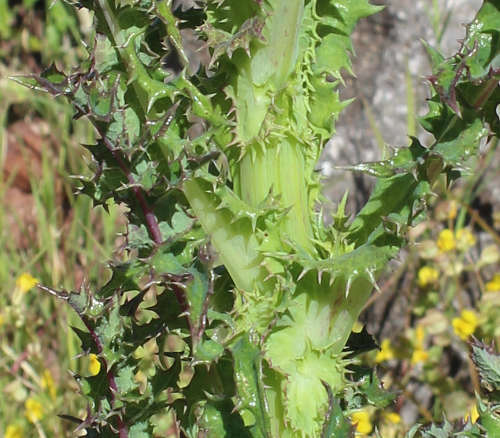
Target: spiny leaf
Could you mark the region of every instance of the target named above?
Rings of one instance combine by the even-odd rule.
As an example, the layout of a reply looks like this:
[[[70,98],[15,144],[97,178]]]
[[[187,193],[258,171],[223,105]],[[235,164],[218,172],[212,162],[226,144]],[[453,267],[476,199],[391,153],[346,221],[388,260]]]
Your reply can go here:
[[[238,394],[237,407],[240,412],[246,410],[252,414],[254,423],[250,425],[253,438],[269,438],[270,425],[269,424],[269,418],[266,406],[263,384],[262,363],[262,352],[249,340],[248,335],[242,335],[229,347],[234,360],[235,383],[238,390]]]
[[[329,388],[329,410],[324,422],[321,434],[321,438],[352,438],[353,434],[352,426],[348,420],[344,415],[342,408],[340,405],[339,400],[334,398]]]
[[[483,386],[490,391],[500,392],[500,355],[494,353],[491,348],[489,348],[485,345],[478,342],[472,343],[472,359],[478,370],[481,380]]]

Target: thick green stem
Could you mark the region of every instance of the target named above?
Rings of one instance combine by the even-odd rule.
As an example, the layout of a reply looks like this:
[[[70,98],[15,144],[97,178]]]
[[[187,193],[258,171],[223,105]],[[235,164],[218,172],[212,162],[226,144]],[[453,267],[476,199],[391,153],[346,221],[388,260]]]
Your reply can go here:
[[[252,206],[256,206],[266,198],[271,191],[274,196],[279,196],[283,207],[290,209],[284,220],[284,235],[310,252],[314,252],[312,241],[313,236],[310,215],[311,208],[308,202],[308,190],[305,163],[301,146],[294,139],[288,138],[282,140],[278,145],[257,150],[255,154],[249,153],[241,161],[239,168],[239,193],[243,200]]]
[[[267,42],[257,49],[250,60],[240,71],[240,75],[236,83],[236,91],[238,115],[238,126],[236,130],[243,141],[249,143],[246,154],[238,165],[239,169],[235,177],[237,190],[244,201],[255,207],[265,199],[270,193],[281,198],[281,206],[290,209],[284,221],[284,234],[311,253],[315,251],[311,241],[313,236],[310,220],[311,207],[308,202],[308,178],[302,145],[284,130],[278,135],[272,132],[262,132],[274,128],[265,127],[269,118],[286,127],[286,120],[281,113],[274,113],[274,102],[279,98],[288,81],[294,73],[298,56],[299,37],[304,11],[304,0],[278,0],[274,2],[272,15],[267,18],[264,34]]]
[[[263,281],[263,275],[260,265],[262,259],[257,250],[258,245],[257,240],[251,229],[251,223],[245,222],[231,223],[232,215],[226,210],[217,208],[216,199],[210,195],[209,191],[202,181],[194,178],[184,182],[184,192],[186,197],[204,230],[210,238],[212,244],[217,251],[221,260],[230,274],[237,288],[244,291],[253,291],[257,281]]]
[[[252,57],[250,69],[252,73],[252,81],[254,85],[261,86],[271,83],[277,91],[285,86],[290,75],[295,70],[298,54],[298,39],[301,28],[304,9],[304,0],[277,0],[273,2],[273,14],[268,18],[269,24],[266,23],[267,32],[265,31],[266,44]]]

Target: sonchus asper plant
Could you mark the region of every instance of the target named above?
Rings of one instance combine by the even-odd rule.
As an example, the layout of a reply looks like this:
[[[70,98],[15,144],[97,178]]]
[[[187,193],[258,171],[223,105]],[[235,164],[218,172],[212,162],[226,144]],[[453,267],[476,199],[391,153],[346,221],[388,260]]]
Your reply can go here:
[[[500,1],[485,0],[457,54],[447,60],[429,46],[434,93],[422,124],[436,139],[426,147],[417,138],[384,161],[353,166],[378,178],[370,200],[351,222],[344,212],[346,197],[341,201],[329,227],[323,224],[318,161],[323,146],[335,132],[335,121],[347,103],[338,97],[344,73],[351,73],[351,33],[357,21],[381,9],[363,0],[80,0],[75,6],[93,11],[95,34],[88,44],[89,58],[76,72],[65,74],[53,67],[24,81],[73,102],[76,117],[88,117],[98,133],[96,144],[85,146],[93,156],[93,178],[81,178],[81,191],[104,208],[110,201],[128,206],[128,224],[125,252],[119,262],[111,263],[112,278],[99,289],[77,293],[45,289],[68,301],[80,316],[87,330],[76,329],[85,353],[96,354],[100,365],[97,376],[76,376],[89,403],[88,417],[74,420],[91,436],[145,437],[154,435],[161,415],[169,413],[174,435],[193,437],[351,437],[350,411],[366,403],[386,406],[392,398],[381,391],[375,376],[362,375],[352,364],[352,357],[367,341],[347,342],[354,323],[376,284],[377,276],[406,242],[406,230],[422,217],[434,183],[443,174],[449,183],[472,166],[480,140],[498,134]]]

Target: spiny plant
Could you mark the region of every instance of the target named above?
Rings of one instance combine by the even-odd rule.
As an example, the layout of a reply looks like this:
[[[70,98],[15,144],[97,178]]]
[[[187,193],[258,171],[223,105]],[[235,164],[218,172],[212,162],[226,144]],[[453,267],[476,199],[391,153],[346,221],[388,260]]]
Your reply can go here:
[[[173,435],[192,437],[352,437],[348,414],[365,403],[387,406],[393,397],[383,392],[373,370],[363,371],[353,363],[355,353],[374,345],[366,333],[349,339],[352,327],[376,284],[377,276],[405,243],[407,230],[422,218],[435,181],[444,177],[449,184],[470,168],[481,140],[500,133],[498,115],[500,64],[499,45],[500,1],[485,0],[456,55],[446,59],[427,45],[433,67],[431,81],[434,91],[422,124],[436,139],[427,147],[414,137],[410,146],[396,149],[388,160],[351,166],[378,178],[367,205],[351,221],[345,212],[345,195],[327,227],[321,212],[320,175],[316,167],[323,146],[335,132],[335,120],[348,103],[338,98],[344,72],[351,73],[351,33],[357,21],[381,9],[365,0],[80,0],[75,6],[93,11],[95,34],[88,45],[89,59],[69,75],[52,66],[43,73],[19,80],[71,101],[78,117],[88,117],[99,135],[96,144],[85,146],[93,157],[94,178],[81,180],[80,192],[91,197],[96,205],[122,204],[128,206],[128,227],[122,260],[111,264],[112,278],[99,289],[69,292],[41,287],[67,301],[80,316],[87,330],[76,329],[84,352],[97,355],[101,369],[96,376],[75,376],[90,404],[86,418],[72,418],[90,436],[146,437],[154,434],[161,414],[171,414]]]

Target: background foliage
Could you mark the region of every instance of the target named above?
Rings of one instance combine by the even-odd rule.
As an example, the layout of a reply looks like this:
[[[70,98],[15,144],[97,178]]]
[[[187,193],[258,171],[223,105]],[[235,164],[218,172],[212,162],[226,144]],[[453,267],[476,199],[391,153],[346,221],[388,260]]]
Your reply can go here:
[[[41,180],[47,184],[31,184],[37,217],[34,227],[38,244],[22,249],[5,234],[3,247],[5,288],[1,325],[4,355],[2,367],[3,390],[11,402],[2,407],[5,433],[17,427],[29,436],[30,432],[61,434],[75,426],[70,423],[52,421],[52,414],[64,411],[78,412],[72,389],[65,386],[70,379],[60,377],[67,367],[84,376],[96,376],[81,381],[83,392],[91,395],[103,382],[102,363],[86,337],[80,332],[86,357],[75,360],[77,348],[74,337],[68,334],[68,317],[72,324],[78,324],[74,314],[68,315],[53,301],[42,298],[29,288],[31,279],[21,273],[29,272],[46,284],[57,284],[68,290],[75,289],[75,274],[84,265],[88,283],[87,290],[93,290],[110,272],[87,270],[95,254],[96,241],[101,241],[97,262],[109,256],[117,244],[114,240],[116,210],[109,216],[92,216],[87,198],[72,199],[68,174],[82,174],[77,152],[71,152],[78,142],[92,143],[93,135],[89,129],[71,121],[72,111],[63,104],[30,94],[10,83],[5,82],[6,114],[11,114],[21,105],[20,114],[24,116],[27,104],[32,108],[30,124],[34,124],[42,113],[61,139],[66,139],[57,161],[61,165],[55,174],[52,157],[43,158],[48,148],[43,148]],[[384,437],[403,432],[406,427],[395,415],[408,400],[416,402],[422,416],[421,421],[442,420],[443,405],[450,420],[459,419],[474,406],[481,411],[481,404],[474,404],[473,388],[479,393],[480,387],[472,366],[466,376],[451,373],[444,379],[436,372],[443,362],[463,370],[463,364],[468,364],[468,346],[462,341],[473,333],[488,341],[498,342],[497,324],[498,270],[498,238],[494,226],[473,213],[470,205],[478,188],[478,170],[464,187],[451,192],[443,180],[442,193],[445,203],[438,202],[431,221],[420,224],[410,237],[419,243],[398,271],[398,276],[387,281],[404,285],[411,299],[406,320],[407,329],[400,338],[382,342],[382,352],[366,355],[366,363],[377,362],[386,373],[387,387],[392,382],[403,395],[399,402],[384,411],[370,409],[354,412],[359,432],[370,433],[375,423],[386,430]],[[141,364],[138,370],[125,366],[118,377],[117,387],[126,393],[132,381],[142,391],[153,366],[171,371],[172,362],[179,364],[179,386],[190,380],[192,371],[178,360],[185,348],[178,338],[166,337],[161,344],[172,360],[163,364],[154,342],[147,342],[138,350],[134,344],[111,345],[116,331],[123,328],[111,324],[103,328],[102,336],[110,341],[108,354],[133,355]],[[82,54],[78,36],[68,42],[66,28],[60,28],[54,36],[40,36],[55,44],[44,56],[43,65],[54,59],[71,64]],[[139,325],[125,335],[139,337],[140,325],[147,326],[149,334],[155,331],[151,313],[159,306],[176,307],[172,302],[156,302],[144,288],[145,301],[138,310],[129,307],[129,314],[134,313]],[[193,230],[190,218],[180,210],[161,231],[167,235],[184,233],[186,249],[200,244],[200,235]],[[140,256],[152,246],[137,217],[137,224],[127,230],[127,245]],[[136,158],[136,175],[146,187],[155,185],[151,179],[156,171],[141,163],[140,156]],[[433,398],[423,402],[406,388],[416,382],[427,383],[432,390]],[[142,268],[136,265],[123,265],[118,258],[113,273],[116,281],[125,282],[129,271]],[[214,344],[206,343],[197,352],[199,360],[209,360],[221,353]],[[188,272],[195,280],[192,287],[207,280],[206,266],[198,265]],[[55,191],[56,177],[61,179],[62,192],[72,214],[69,220]],[[25,49],[22,35],[17,35],[6,25],[4,30],[19,52]],[[486,158],[479,163],[480,169],[495,167],[495,143]],[[69,9],[62,9],[73,34],[80,19]],[[171,427],[169,415],[156,418],[158,435]],[[83,187],[99,204],[107,198],[88,185]],[[123,181],[111,172],[108,176],[110,190],[122,186]],[[73,308],[78,312],[88,311],[92,303],[72,301]],[[134,135],[134,119],[125,112],[124,118],[129,127],[128,135]],[[11,20],[16,9],[10,10],[4,6],[6,20]],[[104,297],[113,284],[113,280],[99,291]],[[4,127],[11,126],[16,116],[5,117]],[[209,250],[202,246],[198,251],[207,251],[205,258],[207,265],[211,263]],[[49,362],[46,351],[55,351],[57,357]],[[449,405],[452,400],[468,400],[460,406]],[[48,12],[46,29],[55,29]],[[179,278],[169,279],[182,282],[185,271],[179,268]],[[28,48],[28,53],[37,51],[35,40]],[[4,194],[16,177],[6,180]],[[168,263],[168,259],[158,257],[153,263]],[[189,163],[194,169],[200,164],[193,160]],[[228,281],[223,276],[209,281]],[[82,405],[79,418],[86,417]],[[61,123],[61,114],[66,114],[65,123]],[[446,398],[451,392],[460,397]],[[432,113],[426,123],[433,124]],[[115,192],[118,201],[123,193]],[[363,403],[354,401],[356,409]],[[19,5],[28,10],[32,5]],[[59,50],[62,46],[74,50]],[[198,378],[210,379],[208,374]],[[137,424],[141,423],[139,409]],[[179,167],[178,178],[183,178]]]

